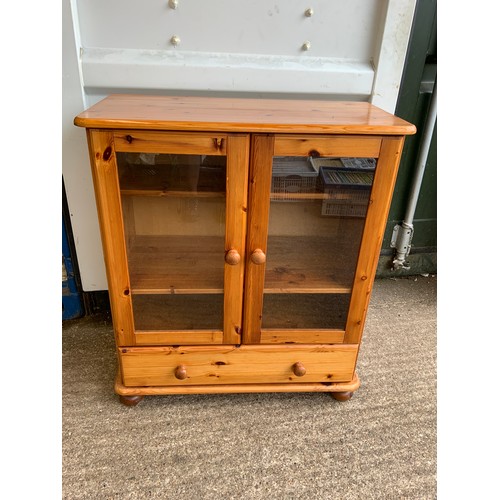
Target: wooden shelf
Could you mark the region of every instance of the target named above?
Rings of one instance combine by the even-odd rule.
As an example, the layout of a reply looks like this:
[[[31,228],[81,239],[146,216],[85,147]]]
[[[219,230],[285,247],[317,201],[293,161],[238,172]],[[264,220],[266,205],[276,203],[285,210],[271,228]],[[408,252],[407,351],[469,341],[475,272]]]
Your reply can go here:
[[[223,293],[224,251],[224,238],[215,236],[206,237],[188,236],[137,236],[130,238],[128,253],[130,281],[132,294],[206,294]]]
[[[328,194],[319,192],[305,193],[298,193],[276,192],[271,192],[271,200],[274,201],[299,202],[305,201],[316,200],[321,200],[328,199],[331,197]]]
[[[225,192],[203,191],[172,190],[151,189],[122,189],[120,192],[122,196],[147,196],[160,197],[164,196],[168,197],[187,198],[225,198]]]
[[[130,239],[128,260],[132,294],[223,294],[224,252],[224,238],[215,236],[205,237],[183,236],[137,236]],[[332,237],[316,238],[289,236],[269,237],[264,293],[350,293],[357,253],[347,249]]]
[[[357,255],[357,249],[346,248],[346,244],[333,237],[324,237],[270,236],[268,240],[267,258],[264,289],[264,293],[350,293]]]

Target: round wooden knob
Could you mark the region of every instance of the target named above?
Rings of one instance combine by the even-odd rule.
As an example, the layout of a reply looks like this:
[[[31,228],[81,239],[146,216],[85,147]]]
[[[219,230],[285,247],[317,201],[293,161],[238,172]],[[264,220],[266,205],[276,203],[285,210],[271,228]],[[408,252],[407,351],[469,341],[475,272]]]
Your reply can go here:
[[[292,367],[293,372],[297,377],[301,377],[305,375],[306,374],[306,370],[304,366],[301,362],[296,362]]]
[[[266,261],[266,256],[264,252],[260,249],[256,249],[256,250],[252,252],[251,257],[250,257],[252,262],[259,265],[265,263]]]
[[[174,372],[175,377],[180,380],[183,380],[187,378],[188,377],[187,372],[186,366],[184,365],[180,365],[178,366],[177,366]]]
[[[226,263],[230,265],[235,265],[239,264],[241,259],[240,255],[236,249],[230,249],[226,254],[225,259]]]

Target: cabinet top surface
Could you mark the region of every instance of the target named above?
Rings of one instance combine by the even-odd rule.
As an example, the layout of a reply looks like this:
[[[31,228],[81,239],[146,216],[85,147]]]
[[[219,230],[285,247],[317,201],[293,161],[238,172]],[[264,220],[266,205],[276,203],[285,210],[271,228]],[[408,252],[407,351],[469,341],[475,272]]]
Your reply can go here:
[[[366,102],[273,99],[160,96],[114,94],[109,96],[80,114],[74,120],[75,125],[88,128],[139,129],[197,131],[287,133],[320,133],[406,135],[414,134],[416,130],[414,125]]]

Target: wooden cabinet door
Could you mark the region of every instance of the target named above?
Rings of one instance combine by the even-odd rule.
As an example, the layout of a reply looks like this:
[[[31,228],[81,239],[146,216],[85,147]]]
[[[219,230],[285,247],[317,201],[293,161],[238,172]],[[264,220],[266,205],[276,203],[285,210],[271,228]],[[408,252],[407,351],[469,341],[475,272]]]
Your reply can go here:
[[[236,344],[241,343],[246,226],[249,137],[244,134],[173,133],[137,130],[116,131],[88,130],[104,252],[108,271],[108,282],[117,343],[121,346],[141,345]]]
[[[252,140],[250,167],[249,213],[247,249],[247,272],[245,286],[244,343],[358,343],[366,313],[402,145],[402,137],[325,136],[255,135]]]

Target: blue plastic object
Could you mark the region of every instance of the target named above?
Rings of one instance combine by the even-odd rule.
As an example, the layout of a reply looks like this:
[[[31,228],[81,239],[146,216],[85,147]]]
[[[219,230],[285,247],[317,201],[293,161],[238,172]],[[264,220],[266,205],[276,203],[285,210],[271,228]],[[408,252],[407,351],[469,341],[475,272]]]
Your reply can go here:
[[[83,315],[83,309],[81,297],[76,284],[67,232],[63,216],[62,223],[62,307],[62,319],[65,320],[78,318]]]

